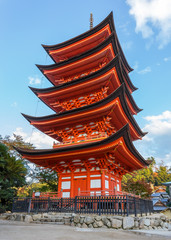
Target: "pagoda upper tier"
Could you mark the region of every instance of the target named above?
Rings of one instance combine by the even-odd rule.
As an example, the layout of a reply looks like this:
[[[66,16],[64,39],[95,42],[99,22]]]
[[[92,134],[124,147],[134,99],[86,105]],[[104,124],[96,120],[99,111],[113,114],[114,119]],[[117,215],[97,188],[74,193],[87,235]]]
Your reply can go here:
[[[73,145],[65,147],[57,148],[53,149],[43,150],[38,149],[34,150],[17,148],[17,150],[23,157],[27,159],[31,162],[43,167],[48,168],[55,170],[59,173],[62,173],[68,171],[73,172],[77,169],[84,169],[88,171],[99,169],[107,169],[110,171],[114,171],[115,174],[119,174],[121,176],[126,173],[129,172],[146,167],[148,164],[143,158],[137,151],[132,143],[129,133],[129,128],[128,124],[114,134],[107,138],[99,141],[86,143],[77,145]]]
[[[100,100],[106,97],[116,90],[122,83],[125,83],[125,89],[127,102],[129,106],[130,110],[132,114],[137,114],[141,109],[137,107],[137,106],[130,93],[137,89],[133,85],[123,65],[120,55],[117,55],[112,61],[102,68],[96,72],[88,76],[85,76],[76,80],[74,80],[64,84],[44,89],[39,89],[30,87],[31,90],[46,104],[52,109],[56,112],[59,112],[69,110],[91,104]]]
[[[128,72],[132,71],[132,69],[127,62],[119,42],[116,32],[113,19],[113,12],[111,12],[102,22],[90,30],[76,37],[62,43],[54,45],[46,46],[48,45],[42,45],[47,52],[56,63],[63,61],[65,61],[79,55],[95,47],[101,43],[106,39],[113,33],[114,35],[114,41],[116,52],[121,54],[124,64]]]
[[[109,37],[100,44],[92,49],[91,49],[86,52],[65,61],[57,63],[50,65],[37,65],[37,66],[41,72],[45,75],[52,84],[56,86],[57,85],[62,84],[90,75],[95,72],[102,68],[115,58],[116,54],[120,54],[124,66],[125,68],[124,61],[124,60],[122,56],[123,55],[118,52],[115,42],[114,32]]]
[[[95,139],[101,138],[105,138],[109,136],[117,131],[129,122],[131,138],[133,140],[139,139],[144,136],[145,133],[142,132],[132,115],[127,104],[124,84],[123,84],[107,97],[96,103],[76,109],[70,110],[62,113],[41,117],[34,117],[23,114],[26,119],[33,125],[41,131],[52,137],[57,140],[61,139],[65,144],[70,143],[83,141],[89,141]]]

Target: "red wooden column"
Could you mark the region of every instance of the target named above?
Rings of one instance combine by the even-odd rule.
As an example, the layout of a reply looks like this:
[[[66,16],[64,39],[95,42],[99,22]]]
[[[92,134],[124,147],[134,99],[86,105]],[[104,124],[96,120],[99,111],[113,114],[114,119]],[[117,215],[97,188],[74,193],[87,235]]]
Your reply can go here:
[[[112,194],[113,194],[112,189],[111,177],[111,173],[109,172],[108,171],[108,175],[109,179],[108,177],[109,183],[109,195]]]
[[[74,197],[74,174],[75,173],[71,172],[71,183],[70,196],[71,198]]]
[[[61,197],[62,197],[61,194],[61,176],[62,175],[58,174],[58,196]]]
[[[101,195],[105,195],[105,171],[103,168],[101,171]]]
[[[87,184],[87,189],[86,190],[88,195],[90,195],[90,171],[88,169],[87,174],[87,181],[86,186]]]

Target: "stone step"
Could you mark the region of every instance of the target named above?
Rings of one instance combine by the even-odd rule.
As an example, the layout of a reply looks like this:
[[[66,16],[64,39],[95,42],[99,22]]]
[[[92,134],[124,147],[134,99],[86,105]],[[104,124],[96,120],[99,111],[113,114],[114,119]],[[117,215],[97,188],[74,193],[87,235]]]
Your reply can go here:
[[[58,225],[64,225],[64,222],[45,222],[39,221],[35,221],[32,223],[41,224],[45,224]]]

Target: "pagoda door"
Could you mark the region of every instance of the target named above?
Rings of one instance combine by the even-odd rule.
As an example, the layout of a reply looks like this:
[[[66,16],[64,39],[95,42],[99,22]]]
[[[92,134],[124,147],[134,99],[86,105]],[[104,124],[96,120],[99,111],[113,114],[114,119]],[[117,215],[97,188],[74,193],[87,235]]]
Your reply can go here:
[[[116,182],[113,180],[111,180],[111,187],[110,191],[112,191],[109,193],[113,194],[116,194]]]
[[[82,193],[82,192],[87,190],[86,185],[86,179],[74,179],[74,197],[77,196],[78,196],[80,190],[80,193]]]

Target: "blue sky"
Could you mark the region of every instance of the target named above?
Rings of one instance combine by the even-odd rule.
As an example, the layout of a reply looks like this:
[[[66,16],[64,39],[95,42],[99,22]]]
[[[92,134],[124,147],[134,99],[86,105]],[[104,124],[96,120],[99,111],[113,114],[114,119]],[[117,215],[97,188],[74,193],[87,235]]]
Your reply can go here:
[[[94,22],[94,26],[100,22],[113,10],[116,29],[122,48],[129,63],[135,70],[130,73],[130,77],[135,86],[140,88],[132,94],[138,106],[144,110],[135,117],[141,128],[150,133],[142,140],[135,143],[136,147],[145,158],[154,156],[158,162],[162,160],[168,165],[171,161],[171,55],[171,0],[114,0],[88,0],[84,1],[72,0],[65,0],[61,1],[55,0],[35,0],[24,1],[18,0],[0,0],[0,28],[1,32],[0,43],[1,56],[0,59],[0,83],[1,88],[0,101],[1,114],[0,121],[0,134],[3,136],[8,135],[12,136],[13,133],[22,135],[26,141],[30,141],[40,148],[51,147],[52,140],[47,137],[31,127],[27,121],[21,116],[21,112],[29,115],[40,116],[53,113],[48,107],[38,100],[28,87],[29,86],[41,88],[52,86],[40,72],[34,64],[50,64],[53,62],[40,45],[45,44],[49,45],[59,43],[69,39],[82,33],[89,29],[89,20],[90,12],[93,12]]]

